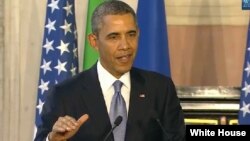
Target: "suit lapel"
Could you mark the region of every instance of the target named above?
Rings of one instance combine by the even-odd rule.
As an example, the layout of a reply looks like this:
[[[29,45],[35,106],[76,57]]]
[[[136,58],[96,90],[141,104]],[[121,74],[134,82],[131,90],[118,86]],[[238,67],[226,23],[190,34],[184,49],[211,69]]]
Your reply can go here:
[[[148,117],[147,113],[149,109],[149,101],[147,92],[145,79],[143,77],[136,69],[132,69],[131,72],[131,87],[130,102],[128,116],[127,126],[126,135],[126,139],[127,141],[132,140],[143,140],[142,129],[147,127],[144,127],[144,120],[147,115]]]
[[[131,93],[130,97],[129,114],[129,119],[127,120],[132,120],[132,121],[141,117],[139,116],[141,115],[143,118],[144,114],[143,116],[144,110],[145,112],[147,107],[148,97],[146,88],[145,79],[134,69],[132,69],[131,72]],[[139,112],[140,114],[138,114]]]
[[[86,78],[83,83],[83,95],[82,93],[83,100],[86,105],[88,109],[90,118],[91,126],[94,126],[94,130],[103,138],[111,128],[111,126],[107,110],[103,96],[99,81],[98,82],[97,69],[96,65],[86,72],[85,78]]]

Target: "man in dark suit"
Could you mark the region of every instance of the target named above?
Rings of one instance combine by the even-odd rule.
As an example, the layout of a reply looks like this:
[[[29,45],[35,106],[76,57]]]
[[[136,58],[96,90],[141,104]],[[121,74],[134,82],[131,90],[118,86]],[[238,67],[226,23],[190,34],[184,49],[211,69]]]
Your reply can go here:
[[[139,32],[136,20],[135,11],[125,3],[120,1],[110,1],[103,3],[97,7],[92,16],[92,33],[88,36],[90,43],[99,53],[100,58],[96,64],[91,68],[55,86],[50,92],[44,105],[41,117],[43,122],[38,128],[35,141],[101,141],[107,138],[107,140],[114,140],[114,134],[109,134],[113,126],[114,121],[110,121],[110,115],[112,104],[112,98],[114,94],[113,83],[117,80],[122,81],[121,93],[122,99],[125,103],[125,107],[127,116],[127,120],[122,119],[121,124],[125,122],[125,136],[116,138],[115,141],[119,140],[124,141],[180,141],[185,140],[185,129],[183,113],[176,92],[175,87],[171,79],[160,74],[153,72],[147,71],[132,67],[133,62],[136,54]],[[119,129],[120,124],[114,131]]]

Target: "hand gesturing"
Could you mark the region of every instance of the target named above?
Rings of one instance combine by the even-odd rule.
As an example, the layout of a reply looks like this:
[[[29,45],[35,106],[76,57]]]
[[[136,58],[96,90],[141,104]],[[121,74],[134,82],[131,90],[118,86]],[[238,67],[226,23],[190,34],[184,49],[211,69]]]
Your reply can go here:
[[[89,116],[86,114],[82,115],[77,121],[72,117],[68,116],[67,115],[63,117],[59,117],[58,119],[53,126],[52,130],[49,135],[49,141],[64,141],[70,138],[79,130],[80,126],[88,120]]]

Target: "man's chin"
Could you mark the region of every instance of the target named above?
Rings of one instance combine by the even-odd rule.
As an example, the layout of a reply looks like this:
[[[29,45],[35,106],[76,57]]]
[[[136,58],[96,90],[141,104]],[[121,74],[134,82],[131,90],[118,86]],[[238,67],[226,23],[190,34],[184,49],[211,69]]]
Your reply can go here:
[[[130,71],[132,66],[131,65],[129,66],[123,66],[119,68],[119,72],[122,74],[126,73]]]

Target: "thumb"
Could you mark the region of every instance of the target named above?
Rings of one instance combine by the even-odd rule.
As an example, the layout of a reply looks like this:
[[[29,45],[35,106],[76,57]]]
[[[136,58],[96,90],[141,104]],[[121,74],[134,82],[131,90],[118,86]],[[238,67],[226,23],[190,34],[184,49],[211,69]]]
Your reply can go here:
[[[80,117],[77,121],[79,125],[79,127],[88,120],[89,117],[88,114],[84,114],[84,115]]]

